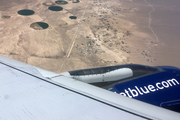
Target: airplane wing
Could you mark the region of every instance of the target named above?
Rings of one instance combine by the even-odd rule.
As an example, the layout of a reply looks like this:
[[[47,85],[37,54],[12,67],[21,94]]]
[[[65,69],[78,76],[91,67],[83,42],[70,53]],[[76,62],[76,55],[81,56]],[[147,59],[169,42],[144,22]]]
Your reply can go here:
[[[158,107],[142,102],[122,96],[106,90],[66,77],[59,74],[48,71],[17,61],[1,56],[0,57],[0,119],[5,120],[5,119],[10,120],[15,119],[19,120],[40,119],[49,119],[54,120],[59,119],[63,120],[72,119],[92,120],[110,119],[117,120],[121,119],[126,120],[170,120],[170,119],[177,120],[180,118],[180,114],[175,112]]]

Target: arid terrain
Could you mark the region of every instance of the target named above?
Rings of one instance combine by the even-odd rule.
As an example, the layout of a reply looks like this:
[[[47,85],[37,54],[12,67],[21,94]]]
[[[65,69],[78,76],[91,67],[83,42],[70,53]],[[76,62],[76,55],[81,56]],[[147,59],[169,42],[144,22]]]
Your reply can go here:
[[[54,0],[4,0],[0,6],[0,54],[26,63],[58,73],[61,72],[89,68],[107,66],[131,63],[150,65],[163,65],[161,61],[156,58],[156,56],[160,56],[154,52],[164,45],[162,41],[158,37],[157,33],[151,28],[151,15],[154,8],[149,3],[145,2],[147,0],[82,0],[78,1],[72,0],[67,0],[68,4],[56,4]],[[21,15],[17,12],[24,9],[35,11],[33,15]],[[64,9],[57,11],[53,11],[48,8],[54,6],[59,6]],[[48,27],[46,28],[40,27],[37,22],[47,23]],[[74,16],[74,19],[70,19],[69,16]],[[166,66],[169,63],[163,62]],[[180,64],[174,64],[178,66]]]

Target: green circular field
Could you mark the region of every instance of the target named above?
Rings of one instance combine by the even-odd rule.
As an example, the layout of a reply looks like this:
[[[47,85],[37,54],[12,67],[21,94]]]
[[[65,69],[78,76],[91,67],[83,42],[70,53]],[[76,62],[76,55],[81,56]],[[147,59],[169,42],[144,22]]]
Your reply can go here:
[[[63,8],[59,6],[50,6],[48,9],[52,11],[59,11],[63,10]]]
[[[50,26],[46,23],[42,22],[35,22],[31,24],[30,27],[36,30],[42,30],[48,28]]]
[[[55,1],[56,4],[64,5],[69,3],[67,1],[63,1],[59,0],[60,1]]]
[[[77,19],[77,17],[75,16],[71,16],[68,18],[73,19]]]
[[[27,9],[23,9],[23,10],[18,11],[18,14],[25,16],[33,15],[35,12],[32,10]]]

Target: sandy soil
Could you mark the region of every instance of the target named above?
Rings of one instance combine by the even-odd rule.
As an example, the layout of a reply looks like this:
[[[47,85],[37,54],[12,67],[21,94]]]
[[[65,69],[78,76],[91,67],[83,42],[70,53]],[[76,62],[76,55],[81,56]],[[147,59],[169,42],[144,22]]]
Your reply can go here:
[[[48,8],[49,5],[54,5],[55,1],[47,0],[28,0],[24,1],[14,0],[5,0],[0,6],[0,54],[35,66],[59,73],[60,72],[88,68],[133,63],[153,65],[158,61],[151,53],[151,51],[158,47],[161,43],[161,41],[157,40],[154,34],[148,26],[149,22],[149,13],[152,9],[147,3],[136,0],[96,0],[90,1],[86,0],[82,0],[78,3],[74,3],[70,0],[68,0],[68,4],[62,5],[63,9],[62,11],[50,11]],[[50,26],[46,29],[42,30],[36,30],[30,27],[30,25],[35,22],[45,22]],[[16,12],[23,9],[30,9],[34,11],[35,15],[25,16],[20,15]],[[77,16],[77,19],[70,19],[69,16]]]

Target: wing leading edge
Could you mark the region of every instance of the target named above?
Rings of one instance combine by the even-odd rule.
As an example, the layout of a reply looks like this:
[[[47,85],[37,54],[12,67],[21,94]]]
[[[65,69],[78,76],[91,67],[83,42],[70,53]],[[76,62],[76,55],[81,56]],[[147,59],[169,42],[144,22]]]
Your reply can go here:
[[[139,120],[162,119],[177,119],[180,117],[179,113],[177,113],[157,107],[121,96],[99,88],[71,79],[61,76],[55,77],[48,79],[42,76],[35,68],[26,66],[25,68],[13,66],[6,62],[5,64],[3,57],[0,56],[0,92],[0,113],[1,119],[84,119],[88,120],[97,119],[119,119],[121,118],[129,120],[130,119]],[[11,64],[15,64],[14,59]],[[159,112],[152,112],[156,110]]]

